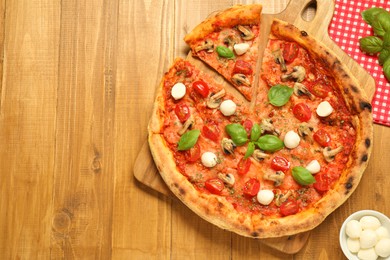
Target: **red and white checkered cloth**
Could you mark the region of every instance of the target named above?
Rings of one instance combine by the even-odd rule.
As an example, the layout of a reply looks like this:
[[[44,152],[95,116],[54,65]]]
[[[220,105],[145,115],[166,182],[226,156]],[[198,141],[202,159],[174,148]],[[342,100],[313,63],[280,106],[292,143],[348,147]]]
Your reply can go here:
[[[373,76],[376,82],[376,91],[372,101],[374,123],[390,126],[390,84],[383,75],[382,67],[378,64],[378,60],[376,56],[368,55],[362,52],[359,48],[359,39],[366,36],[373,35],[373,29],[361,18],[361,12],[372,7],[380,7],[390,11],[390,0],[335,0],[335,10],[333,18],[329,27],[329,35],[348,55],[354,59]]]

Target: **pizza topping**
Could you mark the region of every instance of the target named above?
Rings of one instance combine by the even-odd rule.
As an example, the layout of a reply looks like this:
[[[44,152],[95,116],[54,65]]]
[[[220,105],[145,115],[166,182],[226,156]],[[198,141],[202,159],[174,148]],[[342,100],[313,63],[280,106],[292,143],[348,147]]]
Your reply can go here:
[[[269,180],[274,182],[274,186],[280,186],[282,183],[285,177],[285,174],[281,171],[277,171],[275,172],[268,172],[264,173],[263,177],[265,180]]]
[[[284,216],[292,215],[298,213],[299,209],[299,206],[297,201],[293,200],[287,200],[287,201],[281,204],[280,207],[280,213]]]
[[[245,129],[242,125],[235,123],[233,124],[229,124],[225,126],[225,129],[227,133],[232,139],[235,145],[240,146],[244,145],[248,140],[247,134]]]
[[[301,83],[297,82],[295,82],[294,87],[294,94],[299,97],[304,95],[308,96],[311,100],[314,100],[315,98],[313,94],[306,88],[306,86]]]
[[[246,120],[242,122],[242,124],[244,128],[247,132],[248,136],[250,136],[252,132],[253,123],[250,119],[246,119]]]
[[[304,67],[302,66],[294,66],[292,72],[288,74],[284,74],[281,76],[281,80],[284,81],[293,80],[297,82],[301,82],[305,79],[306,73],[306,71]]]
[[[268,92],[267,96],[270,103],[275,106],[280,107],[286,104],[289,100],[293,92],[293,89],[287,86],[278,84],[272,87],[271,88]]]
[[[182,135],[190,128],[194,125],[195,121],[194,117],[191,114],[190,116],[185,122],[181,128],[179,129],[178,134]]]
[[[269,157],[269,155],[258,149],[255,149],[252,155],[252,156],[255,160],[260,162]]]
[[[286,72],[287,70],[287,69],[284,58],[283,57],[280,49],[279,48],[275,50],[272,53],[274,57],[275,62],[278,64],[280,64],[281,70],[282,72]]]
[[[260,190],[257,195],[257,199],[260,204],[265,205],[269,205],[271,203],[275,196],[272,190]]]
[[[210,178],[212,179],[208,179],[205,183],[205,188],[210,192],[217,195],[221,194],[224,188],[224,184],[223,181],[217,178]]]
[[[251,165],[251,161],[248,157],[247,159],[243,158],[242,158],[237,165],[237,173],[240,175],[245,175],[249,170]]]
[[[284,146],[283,141],[280,140],[277,136],[271,135],[263,135],[265,136],[261,136],[256,143],[257,146],[264,151],[273,152],[275,152],[283,148]]]
[[[330,147],[325,147],[323,150],[323,154],[326,161],[329,162],[333,161],[336,155],[343,150],[343,146],[340,146],[332,150]]]
[[[314,183],[316,181],[314,177],[310,172],[309,170],[301,166],[297,166],[292,168],[292,175],[295,181],[302,185],[308,185]]]
[[[219,173],[218,176],[218,178],[222,180],[227,186],[232,187],[235,183],[235,178],[233,174],[227,174]]]
[[[312,135],[313,127],[312,127],[306,123],[301,123],[303,124],[300,124],[298,129],[298,133],[302,138],[310,143],[313,143],[313,139]]]
[[[250,46],[248,43],[237,43],[239,44],[234,44],[234,50],[237,55],[242,55],[247,52]]]
[[[292,191],[290,190],[289,190],[284,194],[280,193],[275,196],[275,205],[280,207],[282,203],[283,203],[292,195]]]
[[[214,94],[213,92],[208,98],[206,103],[208,107],[213,109],[219,107],[222,101],[221,99],[226,93],[225,89],[221,89],[220,91]]]
[[[272,159],[271,164],[271,168],[276,171],[283,171],[283,172],[287,171],[290,167],[290,162],[285,158],[281,156],[276,156]]]
[[[239,73],[238,74],[234,74],[231,79],[236,85],[244,85],[248,87],[250,87],[251,84],[249,80],[245,74]]]
[[[204,98],[208,97],[209,91],[209,86],[204,81],[200,80],[193,82],[192,85],[193,88],[196,92],[197,93]]]
[[[314,160],[310,161],[308,165],[305,167],[311,174],[315,174],[319,172],[320,172],[321,168],[321,167],[318,161],[317,160]]]
[[[241,33],[241,35],[242,39],[247,40],[252,40],[255,36],[251,29],[247,26],[238,25],[237,28]]]
[[[201,156],[201,149],[199,144],[197,142],[193,147],[188,150],[187,149],[184,153],[185,159],[189,162],[196,162]]]
[[[206,167],[210,168],[214,167],[218,162],[218,159],[216,155],[212,152],[206,152],[202,154],[201,159],[202,164]]]
[[[242,74],[249,75],[253,73],[252,67],[251,64],[243,60],[237,60],[234,66],[233,70],[233,74]]]
[[[217,125],[215,123],[211,122],[206,125],[205,124],[202,128],[202,133],[206,138],[215,142],[217,142],[219,138],[219,129]]]
[[[217,46],[216,49],[217,52],[220,57],[227,58],[229,59],[234,58],[234,54],[232,50],[227,47],[223,46]]]
[[[255,178],[250,178],[244,185],[243,190],[243,194],[247,196],[248,197],[253,197],[257,195],[259,191],[260,187],[260,181]]]
[[[221,142],[222,150],[223,150],[225,154],[229,154],[230,155],[234,153],[234,148],[235,150],[236,146],[232,140],[227,138],[223,138]]]
[[[260,126],[261,131],[261,135],[262,134],[266,132],[267,133],[271,133],[271,134],[279,136],[280,135],[280,131],[274,127],[272,119],[262,119]]]
[[[297,44],[294,42],[285,42],[283,45],[283,56],[284,60],[288,63],[290,63],[296,59],[299,53],[299,49],[298,44]]]
[[[176,100],[178,100],[184,97],[186,93],[186,87],[183,83],[179,82],[172,87],[171,92],[171,96]]]
[[[310,120],[311,116],[311,110],[307,104],[305,103],[298,103],[294,105],[293,109],[293,113],[296,118],[302,122],[306,122]]]
[[[187,132],[182,135],[178,143],[178,150],[181,151],[188,150],[194,146],[197,142],[198,138],[200,134],[200,131],[196,129],[195,129]]]
[[[326,130],[322,129],[320,129],[316,131],[313,136],[314,140],[318,143],[323,147],[325,147],[329,146],[331,139],[330,135],[329,134]]]
[[[224,100],[220,105],[220,109],[221,113],[225,116],[230,116],[234,114],[235,114],[237,106],[236,103],[229,99],[230,100]]]
[[[318,106],[316,110],[317,115],[321,117],[326,117],[330,115],[333,111],[334,110],[333,108],[328,101],[322,101]]]
[[[287,132],[284,138],[284,144],[287,148],[292,149],[296,148],[299,144],[300,142],[300,138],[298,134],[292,130],[288,132]]]
[[[214,46],[214,44],[212,40],[210,39],[206,39],[202,44],[196,47],[195,48],[195,52],[198,52],[204,50],[208,52],[213,52]]]
[[[176,105],[174,110],[176,115],[182,124],[183,123],[190,117],[190,110],[188,106],[184,103],[180,103]]]
[[[227,45],[230,50],[234,50],[233,49],[236,43],[238,43],[240,41],[238,37],[239,36],[233,35],[228,35],[228,36],[224,38],[223,42]]]

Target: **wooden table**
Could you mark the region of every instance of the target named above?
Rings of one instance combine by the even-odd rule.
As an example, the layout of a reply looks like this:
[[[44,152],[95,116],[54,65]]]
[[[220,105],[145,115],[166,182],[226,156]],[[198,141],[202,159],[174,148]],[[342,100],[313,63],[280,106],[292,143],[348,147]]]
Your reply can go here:
[[[370,163],[360,185],[347,202],[330,216],[312,233],[306,246],[294,256],[281,253],[254,240],[223,231],[205,222],[180,203],[164,196],[136,181],[132,171],[138,153],[147,137],[147,125],[152,107],[146,106],[154,97],[155,88],[174,57],[184,57],[188,51],[182,40],[183,36],[212,11],[222,9],[235,3],[248,3],[254,1],[237,1],[217,0],[200,3],[196,1],[104,0],[17,0],[0,0],[0,76],[0,253],[1,259],[111,259],[344,259],[338,243],[338,231],[343,221],[350,213],[362,209],[376,209],[390,216],[390,203],[384,201],[390,194],[386,181],[389,174],[390,158],[390,129],[375,124],[374,149]],[[289,0],[262,1],[265,12],[281,12]]]

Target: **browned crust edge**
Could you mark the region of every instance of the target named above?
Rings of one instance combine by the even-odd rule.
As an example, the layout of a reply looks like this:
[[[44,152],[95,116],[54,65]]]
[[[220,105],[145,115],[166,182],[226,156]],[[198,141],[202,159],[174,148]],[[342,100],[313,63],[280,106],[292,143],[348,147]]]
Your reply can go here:
[[[253,4],[251,5],[236,5],[229,8],[216,14],[211,16],[195,27],[190,33],[185,36],[184,41],[191,46],[193,42],[203,39],[209,34],[213,32],[217,29],[221,27],[232,27],[238,25],[246,25],[259,24],[260,22],[262,6],[258,4]]]

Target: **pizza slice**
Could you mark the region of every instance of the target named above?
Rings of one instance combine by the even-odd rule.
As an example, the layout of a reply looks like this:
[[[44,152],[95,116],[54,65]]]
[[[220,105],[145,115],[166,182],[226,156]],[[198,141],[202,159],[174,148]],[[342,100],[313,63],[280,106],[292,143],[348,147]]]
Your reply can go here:
[[[211,17],[204,21],[192,30],[184,39],[191,49],[193,55],[198,57],[224,77],[249,101],[252,99],[253,86],[255,81],[256,65],[258,58],[258,42],[262,6],[257,4],[252,5],[236,5]]]

